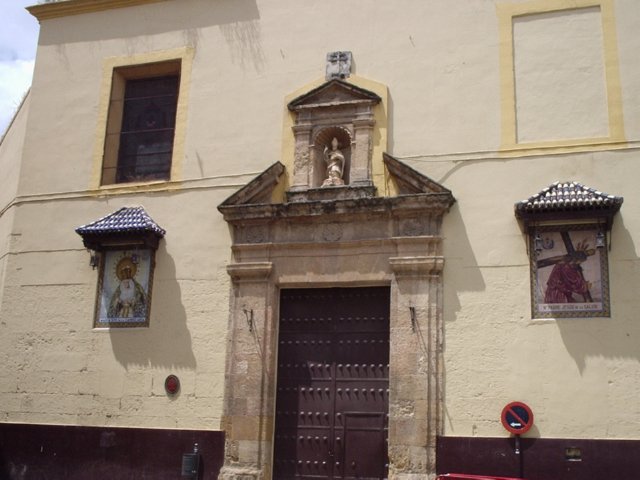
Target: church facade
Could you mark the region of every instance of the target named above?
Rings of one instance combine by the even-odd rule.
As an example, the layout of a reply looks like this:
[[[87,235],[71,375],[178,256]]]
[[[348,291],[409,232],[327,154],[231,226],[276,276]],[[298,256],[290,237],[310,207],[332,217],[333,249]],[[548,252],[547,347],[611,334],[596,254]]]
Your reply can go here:
[[[235,480],[309,478],[432,479],[447,472],[544,480],[637,477],[640,370],[637,285],[640,279],[635,241],[640,233],[640,200],[634,180],[638,174],[640,68],[634,24],[640,9],[632,0],[506,0],[306,3],[251,0],[62,0],[28,7],[41,25],[33,86],[0,144],[0,350],[5,368],[0,377],[0,478],[191,478]]]

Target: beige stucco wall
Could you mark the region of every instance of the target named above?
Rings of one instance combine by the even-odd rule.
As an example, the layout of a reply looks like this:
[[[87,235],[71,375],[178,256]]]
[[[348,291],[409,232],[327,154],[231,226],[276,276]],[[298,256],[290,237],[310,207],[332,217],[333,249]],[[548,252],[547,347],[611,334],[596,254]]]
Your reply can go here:
[[[182,192],[153,198],[120,197],[116,200],[61,200],[24,204],[17,209],[14,232],[18,234],[7,268],[3,318],[7,326],[3,349],[10,370],[15,377],[4,410],[5,420],[70,424],[197,428],[218,428],[224,369],[224,346],[228,304],[228,287],[224,266],[227,250],[221,245],[204,247],[206,239],[225,236],[222,223],[197,222],[196,218],[210,217],[209,205],[221,202],[224,197],[216,193],[202,192],[197,195]],[[73,231],[81,218],[92,220],[123,205],[142,204],[160,225],[171,226],[157,253],[150,326],[146,329],[116,330],[92,330],[98,270],[91,269],[80,238]],[[181,378],[181,394],[173,400],[164,394],[164,380],[170,372]],[[181,215],[186,204],[193,216]]]
[[[30,100],[30,96],[26,95],[7,130],[0,139],[0,309],[1,311],[6,266],[11,249],[11,244],[13,240],[12,233],[14,214],[14,208],[20,172],[22,147],[24,140]]]
[[[501,48],[507,40],[501,5],[525,5],[532,11],[554,4],[565,9],[570,1],[496,2],[492,0],[383,2],[368,0],[353,6],[334,0],[308,5],[297,1],[239,0],[230,1],[176,0],[156,4],[43,20],[18,192],[20,203],[12,209],[14,244],[6,260],[0,347],[9,374],[1,378],[0,421],[219,429],[224,378],[224,353],[229,303],[229,230],[215,207],[242,185],[281,157],[287,96],[323,77],[326,52],[351,49],[357,76],[388,86],[387,151],[452,190],[457,200],[444,223],[445,433],[451,435],[505,436],[498,420],[501,408],[510,400],[524,400],[535,410],[537,427],[530,434],[551,437],[635,438],[640,407],[634,398],[640,378],[637,342],[640,330],[633,316],[639,305],[633,291],[640,274],[634,239],[640,231],[639,198],[635,184],[640,129],[638,39],[633,20],[640,12],[636,0],[602,1],[614,15],[616,29],[603,29],[609,43],[602,48],[611,60],[610,42],[617,46],[613,69],[620,75],[611,87],[619,89],[623,115],[609,117],[609,128],[623,135],[597,143],[570,139],[562,147],[544,142],[544,130],[531,133],[540,143],[504,152],[505,100],[510,94]],[[557,180],[573,179],[626,199],[615,221],[609,262],[613,313],[610,319],[531,320],[528,261],[524,237],[513,214],[513,204]],[[111,59],[187,48],[193,51],[180,173],[172,182],[121,190],[96,186],[94,154],[102,139],[98,127],[104,88],[104,64]],[[94,331],[92,325],[97,275],[74,229],[126,205],[141,205],[168,233],[158,252],[150,328],[141,330]],[[164,395],[162,383],[169,372],[180,375],[183,393],[173,401]],[[553,110],[553,94],[546,103],[531,103],[543,113]],[[574,53],[591,59],[592,51]]]
[[[634,423],[621,411],[637,413],[636,393],[640,375],[637,341],[640,330],[635,319],[634,285],[638,282],[638,262],[634,238],[637,234],[638,200],[636,189],[625,179],[637,175],[632,152],[603,152],[499,162],[489,178],[480,172],[492,162],[466,163],[448,178],[447,185],[458,193],[458,203],[445,220],[446,240],[445,295],[446,381],[446,431],[452,435],[503,435],[504,431],[497,421],[503,406],[511,400],[523,400],[533,407],[537,424],[531,434],[546,437],[636,438]],[[513,207],[505,192],[519,192],[523,198],[551,180],[573,178],[623,196],[626,202],[615,221],[609,258],[612,318],[531,320],[529,271],[525,240],[513,215]],[[481,176],[482,182],[469,181],[475,176]],[[488,190],[496,193],[490,197],[485,196]]]

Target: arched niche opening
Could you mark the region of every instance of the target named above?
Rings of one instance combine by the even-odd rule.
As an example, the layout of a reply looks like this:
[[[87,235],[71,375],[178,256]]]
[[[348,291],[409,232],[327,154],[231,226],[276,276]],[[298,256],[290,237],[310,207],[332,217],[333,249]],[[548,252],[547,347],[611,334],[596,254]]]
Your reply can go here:
[[[331,175],[329,171],[329,158],[333,149],[333,138],[337,140],[336,148],[339,153],[344,159],[344,163],[341,167],[341,178],[345,185],[349,185],[351,162],[352,143],[353,143],[351,132],[347,128],[340,126],[331,126],[319,129],[313,139],[313,153],[314,163],[312,185],[314,187],[338,186],[339,184],[331,180]]]

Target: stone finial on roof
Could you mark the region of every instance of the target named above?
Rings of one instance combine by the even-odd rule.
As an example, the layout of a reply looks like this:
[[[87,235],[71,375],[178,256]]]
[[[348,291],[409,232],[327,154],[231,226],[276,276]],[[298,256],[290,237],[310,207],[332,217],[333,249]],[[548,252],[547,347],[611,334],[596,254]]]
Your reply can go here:
[[[166,231],[159,226],[147,213],[143,207],[124,207],[91,223],[78,227],[75,231],[82,237],[86,247],[94,249],[114,243],[123,244],[127,242],[143,243],[156,249],[159,239],[164,237]]]

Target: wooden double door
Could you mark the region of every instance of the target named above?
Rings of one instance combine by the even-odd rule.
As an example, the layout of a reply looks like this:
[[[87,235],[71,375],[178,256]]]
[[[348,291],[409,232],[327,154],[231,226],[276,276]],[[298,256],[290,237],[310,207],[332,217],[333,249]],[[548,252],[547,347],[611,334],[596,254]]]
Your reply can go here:
[[[282,290],[280,302],[277,392],[273,472],[275,480],[320,478],[343,479],[382,479],[388,476],[388,413],[389,329],[389,287],[367,287],[363,288],[298,289]]]

